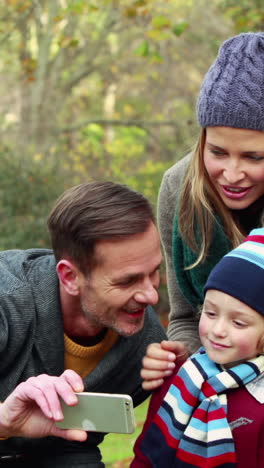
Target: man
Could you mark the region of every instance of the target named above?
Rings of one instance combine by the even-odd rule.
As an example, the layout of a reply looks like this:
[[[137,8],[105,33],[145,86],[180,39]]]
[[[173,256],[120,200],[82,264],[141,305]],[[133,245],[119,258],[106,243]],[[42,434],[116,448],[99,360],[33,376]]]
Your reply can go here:
[[[53,251],[41,249],[5,251],[0,254],[0,398],[0,437],[0,465],[4,463],[10,466],[33,466],[46,468],[77,467],[102,468],[101,455],[97,446],[103,439],[103,433],[87,433],[83,431],[59,429],[54,423],[63,419],[60,403],[60,397],[70,406],[78,403],[74,391],[87,391],[130,394],[136,406],[149,395],[141,388],[140,370],[142,358],[149,343],[165,339],[165,334],[154,311],[148,305],[154,306],[158,302],[159,270],[162,259],[158,234],[150,205],[144,197],[125,186],[108,182],[92,182],[82,184],[66,191],[56,203],[48,219]]]

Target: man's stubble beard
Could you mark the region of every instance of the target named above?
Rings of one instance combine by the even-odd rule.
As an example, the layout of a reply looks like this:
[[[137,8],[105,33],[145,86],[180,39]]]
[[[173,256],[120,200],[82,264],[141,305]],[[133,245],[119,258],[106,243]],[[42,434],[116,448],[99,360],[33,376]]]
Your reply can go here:
[[[138,329],[136,331],[126,332],[116,324],[116,320],[113,319],[109,321],[99,315],[95,315],[95,314],[90,312],[86,306],[83,300],[81,300],[80,305],[81,305],[81,309],[83,313],[91,325],[91,327],[96,329],[101,328],[101,329],[105,328],[114,330],[118,335],[128,338],[129,337],[135,335],[141,331],[144,325],[145,315],[143,319],[141,318],[135,319],[137,320],[133,323],[136,325],[138,323],[142,323],[142,326]]]

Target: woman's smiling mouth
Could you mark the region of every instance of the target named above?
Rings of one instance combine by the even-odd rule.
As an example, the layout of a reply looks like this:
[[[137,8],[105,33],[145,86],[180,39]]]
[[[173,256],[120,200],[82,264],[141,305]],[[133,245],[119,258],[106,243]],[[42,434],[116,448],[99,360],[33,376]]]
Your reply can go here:
[[[239,187],[224,185],[220,185],[221,188],[225,196],[232,199],[238,200],[242,199],[246,196],[247,196],[250,191],[252,187]]]

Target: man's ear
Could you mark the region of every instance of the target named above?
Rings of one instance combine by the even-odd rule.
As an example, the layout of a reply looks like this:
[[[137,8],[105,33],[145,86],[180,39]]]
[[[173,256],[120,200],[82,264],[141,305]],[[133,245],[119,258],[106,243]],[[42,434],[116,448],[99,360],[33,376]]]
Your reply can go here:
[[[79,294],[79,275],[80,273],[78,269],[71,261],[65,259],[61,259],[58,263],[56,268],[59,279],[65,290],[68,294],[73,295],[75,296]]]

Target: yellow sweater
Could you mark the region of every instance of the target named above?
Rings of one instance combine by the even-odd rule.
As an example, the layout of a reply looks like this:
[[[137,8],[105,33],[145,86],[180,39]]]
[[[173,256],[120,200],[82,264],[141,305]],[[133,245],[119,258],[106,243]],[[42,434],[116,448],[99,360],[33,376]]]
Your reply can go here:
[[[108,330],[104,337],[100,342],[93,346],[83,346],[78,344],[73,341],[64,333],[65,355],[65,369],[71,369],[75,371],[83,378],[89,374],[95,368],[98,363],[111,348],[117,340],[119,335],[115,331],[108,329]]]

